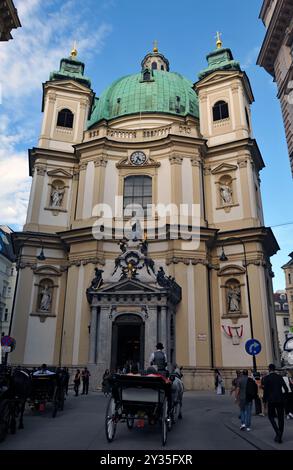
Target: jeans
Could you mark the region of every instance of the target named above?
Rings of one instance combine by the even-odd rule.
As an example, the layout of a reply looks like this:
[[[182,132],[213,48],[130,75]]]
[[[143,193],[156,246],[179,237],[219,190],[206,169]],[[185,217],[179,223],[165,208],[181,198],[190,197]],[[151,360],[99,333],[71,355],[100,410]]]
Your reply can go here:
[[[242,408],[241,409],[241,424],[247,426],[245,427],[250,428],[251,424],[251,416],[252,406],[252,402],[246,402],[245,406]]]

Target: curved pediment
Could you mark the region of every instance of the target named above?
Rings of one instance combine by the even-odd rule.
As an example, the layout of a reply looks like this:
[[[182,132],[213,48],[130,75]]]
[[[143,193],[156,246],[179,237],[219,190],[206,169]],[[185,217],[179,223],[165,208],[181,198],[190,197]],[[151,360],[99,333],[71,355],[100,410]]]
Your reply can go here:
[[[35,274],[43,276],[61,276],[62,274],[63,273],[59,269],[54,266],[48,265],[45,265],[38,267],[33,271],[34,273]]]
[[[237,275],[241,275],[245,273],[246,272],[245,268],[237,265],[229,265],[222,268],[218,271],[218,276],[226,276]]]

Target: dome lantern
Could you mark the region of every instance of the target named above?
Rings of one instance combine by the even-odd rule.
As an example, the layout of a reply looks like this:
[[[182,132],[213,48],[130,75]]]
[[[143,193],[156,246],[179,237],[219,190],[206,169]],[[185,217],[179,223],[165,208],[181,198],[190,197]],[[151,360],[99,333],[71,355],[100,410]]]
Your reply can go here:
[[[146,69],[157,70],[165,71],[169,72],[169,62],[165,57],[163,54],[159,53],[157,40],[154,41],[153,51],[145,56],[141,63],[142,69],[142,71]]]

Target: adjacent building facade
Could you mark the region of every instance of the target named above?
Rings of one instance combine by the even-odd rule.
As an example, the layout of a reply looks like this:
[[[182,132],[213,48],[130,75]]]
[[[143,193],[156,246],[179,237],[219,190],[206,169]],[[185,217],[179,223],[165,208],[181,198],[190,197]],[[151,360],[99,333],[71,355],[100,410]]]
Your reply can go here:
[[[286,286],[286,292],[288,300],[290,319],[290,326],[292,334],[293,332],[293,252],[289,254],[290,259],[288,263],[287,263],[281,268],[284,270]]]
[[[0,41],[7,41],[12,39],[11,31],[21,26],[17,11],[12,0],[0,0]]]
[[[288,146],[291,169],[293,176],[293,0],[264,0],[260,14],[260,17],[267,29],[266,33],[257,62],[261,66],[270,74],[277,83],[278,91],[278,98],[280,99],[287,141]]]
[[[0,226],[0,337],[8,334],[10,324],[16,280],[16,268],[11,236],[12,230],[6,226]]]
[[[228,49],[218,40],[216,49],[207,56],[208,64],[194,84],[178,73],[172,72],[168,61],[156,48],[144,57],[139,72],[117,79],[97,98],[84,74],[84,65],[73,50],[70,57],[61,60],[60,67],[43,86],[43,121],[38,146],[28,151],[32,188],[24,232],[15,233],[14,240],[18,255],[19,278],[12,327],[17,346],[10,358],[13,363],[36,365],[43,362],[74,367],[88,365],[97,382],[106,368],[117,369],[130,360],[145,368],[157,341],[164,342],[170,368],[176,362],[184,366],[187,388],[213,387],[213,370],[216,366],[227,372],[243,366],[252,367],[252,359],[245,351],[245,342],[253,335],[262,342],[262,350],[256,361],[261,368],[279,360],[279,352],[273,296],[270,258],[279,248],[270,229],[264,226],[259,175],[264,163],[251,129],[251,105],[254,100],[248,77]],[[195,210],[179,220],[183,205]]]
[[[274,302],[276,318],[278,334],[280,351],[282,359],[286,362],[286,352],[283,351],[285,342],[290,334],[290,326],[289,307],[287,295],[285,290],[279,290],[274,293]]]

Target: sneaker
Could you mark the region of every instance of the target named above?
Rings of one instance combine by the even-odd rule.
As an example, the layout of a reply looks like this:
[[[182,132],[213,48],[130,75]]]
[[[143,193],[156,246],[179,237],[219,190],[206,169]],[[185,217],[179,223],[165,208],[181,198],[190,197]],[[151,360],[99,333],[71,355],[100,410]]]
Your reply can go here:
[[[251,431],[251,428],[247,427],[246,430],[247,431]]]
[[[286,416],[287,421],[288,420],[292,419],[291,418],[289,414]]]
[[[293,418],[293,413],[289,412],[289,416],[292,420]]]
[[[240,430],[245,430],[246,427],[245,424],[243,424],[240,426]]]

